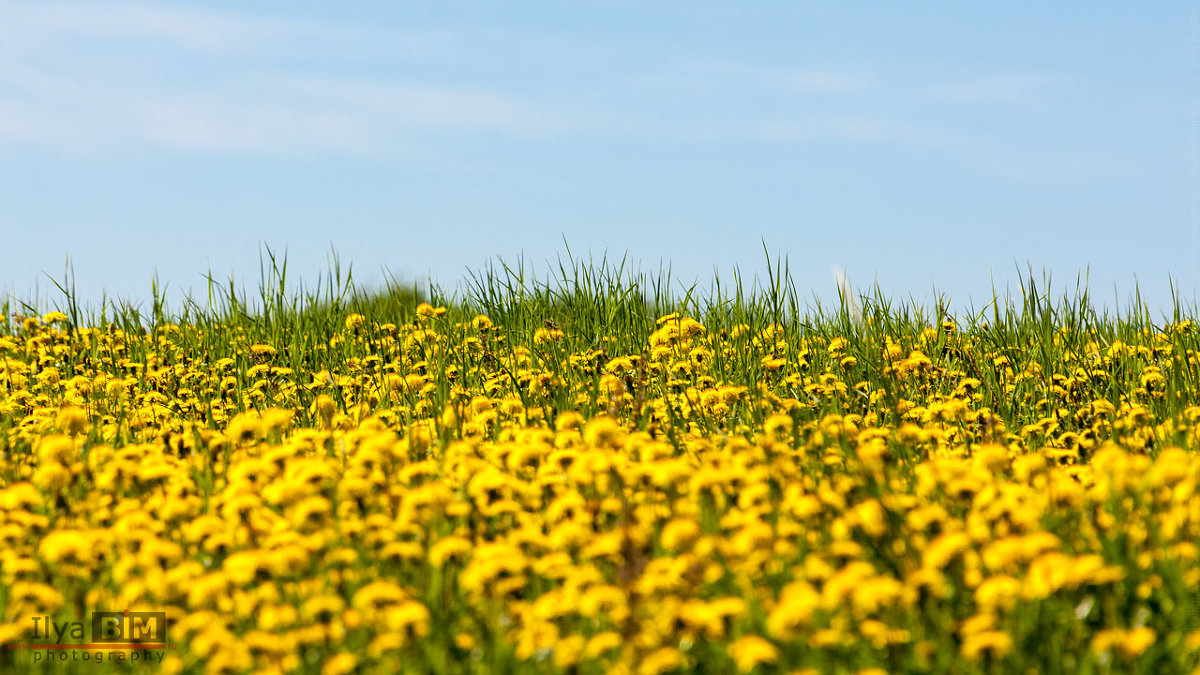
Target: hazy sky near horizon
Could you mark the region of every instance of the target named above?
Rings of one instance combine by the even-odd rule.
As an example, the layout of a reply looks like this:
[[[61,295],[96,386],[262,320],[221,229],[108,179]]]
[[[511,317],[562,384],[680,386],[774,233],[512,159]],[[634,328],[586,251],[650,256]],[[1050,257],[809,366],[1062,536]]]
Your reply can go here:
[[[844,268],[857,288],[877,282],[887,294],[925,298],[933,288],[978,307],[1027,267],[1051,273],[1060,291],[1087,269],[1095,296],[1124,303],[1137,282],[1152,307],[1170,303],[1169,278],[1190,301],[1200,286],[1200,6],[1196,3],[1010,3],[610,2],[15,2],[0,0],[0,294],[49,295],[69,256],[81,296],[146,298],[153,274],[177,292],[202,288],[205,273],[257,283],[261,246],[288,253],[290,276],[315,283],[334,249],[363,281],[432,279],[448,290],[492,260],[522,258],[543,271],[569,246],[576,256],[624,257],[649,272],[669,265],[676,280],[706,284],[714,272],[766,276],[763,242],[773,255],[786,256],[801,292],[835,297],[834,267]]]

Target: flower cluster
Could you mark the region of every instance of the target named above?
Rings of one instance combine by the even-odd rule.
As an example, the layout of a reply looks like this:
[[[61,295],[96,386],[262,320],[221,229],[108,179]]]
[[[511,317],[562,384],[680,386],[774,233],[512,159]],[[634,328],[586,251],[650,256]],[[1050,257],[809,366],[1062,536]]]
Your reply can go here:
[[[1191,322],[1125,332],[1123,339],[1053,325],[1038,335],[945,321],[905,332],[878,325],[841,333],[768,323],[712,327],[682,312],[663,316],[639,335],[579,334],[550,321],[524,332],[423,303],[408,322],[382,323],[358,313],[341,316],[327,337],[272,342],[250,323],[77,327],[61,313],[21,319],[0,341],[0,641],[26,641],[38,616],[76,620],[95,607],[167,612],[174,645],[161,666],[168,672],[673,672],[796,672],[1188,671],[1200,657],[1200,415],[1197,354]],[[5,650],[2,664],[30,666]]]

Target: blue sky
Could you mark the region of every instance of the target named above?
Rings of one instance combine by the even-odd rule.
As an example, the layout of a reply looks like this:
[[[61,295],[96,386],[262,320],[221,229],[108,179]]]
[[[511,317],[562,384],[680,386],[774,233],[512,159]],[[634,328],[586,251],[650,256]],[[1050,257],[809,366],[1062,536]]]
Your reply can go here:
[[[835,295],[833,267],[845,268],[856,287],[877,281],[892,296],[926,298],[934,287],[965,305],[1015,281],[1018,267],[1050,272],[1061,289],[1088,267],[1095,295],[1124,302],[1137,280],[1153,307],[1169,302],[1169,277],[1192,299],[1200,282],[1198,11],[1191,3],[891,3],[707,2],[479,3],[451,2],[0,2],[0,231],[5,251],[0,293],[44,296],[70,256],[81,295],[145,298],[154,272],[173,289],[199,288],[205,272],[257,282],[260,243],[289,254],[291,274],[312,281],[325,271],[331,247],[365,280],[432,278],[448,290],[492,259],[524,257],[540,269],[570,246],[577,255],[627,256],[648,271],[669,264],[678,280],[707,282],[714,271],[764,274],[763,245],[787,258],[801,291]]]

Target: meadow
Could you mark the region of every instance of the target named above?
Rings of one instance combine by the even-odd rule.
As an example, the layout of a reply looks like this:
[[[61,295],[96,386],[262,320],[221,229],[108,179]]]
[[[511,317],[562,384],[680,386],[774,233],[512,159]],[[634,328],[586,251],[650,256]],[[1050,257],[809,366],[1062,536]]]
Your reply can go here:
[[[47,672],[572,673],[1188,673],[1200,663],[1200,341],[1194,309],[1157,316],[1136,300],[1123,310],[1097,310],[1085,289],[1057,295],[1027,278],[1018,292],[969,311],[892,301],[879,291],[823,307],[806,302],[777,263],[757,285],[738,277],[699,292],[613,264],[569,261],[544,281],[502,263],[470,277],[466,292],[449,299],[436,290],[364,293],[338,268],[312,289],[288,290],[286,267],[270,259],[254,296],[210,280],[208,298],[170,311],[156,290],[148,308],[120,302],[81,308],[71,287],[56,310],[9,301],[0,324],[0,639],[0,668]],[[124,610],[165,614],[167,649],[110,649],[86,635],[57,641],[88,646],[58,650],[40,630]]]

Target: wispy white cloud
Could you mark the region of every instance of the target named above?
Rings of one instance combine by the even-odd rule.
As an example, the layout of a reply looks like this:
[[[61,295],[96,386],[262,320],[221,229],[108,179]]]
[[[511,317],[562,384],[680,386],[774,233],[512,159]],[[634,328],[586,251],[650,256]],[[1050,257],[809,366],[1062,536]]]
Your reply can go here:
[[[698,68],[717,79],[729,79],[757,86],[766,87],[789,93],[843,93],[862,92],[874,86],[877,80],[875,76],[860,70],[826,67],[809,67],[775,68],[734,63],[717,63],[713,64],[697,64]]]
[[[160,148],[202,152],[299,154],[391,152],[452,134],[484,134],[494,138],[541,139],[579,136],[693,142],[806,143],[835,141],[967,148],[978,141],[943,122],[935,125],[914,106],[923,92],[939,106],[951,101],[1035,102],[1056,80],[1039,74],[1006,74],[927,86],[898,83],[874,70],[823,65],[776,66],[730,61],[681,58],[658,63],[617,58],[613,44],[586,45],[555,37],[440,27],[399,29],[392,26],[334,24],[166,4],[17,3],[0,0],[0,143],[78,150]]]
[[[822,66],[802,66],[788,67],[766,66],[742,62],[707,60],[688,60],[650,68],[639,75],[641,80],[653,86],[667,86],[673,89],[697,89],[713,91],[746,90],[768,90],[776,93],[793,94],[827,94],[865,92],[877,83],[876,75],[862,70]]]
[[[929,146],[963,146],[978,142],[977,138],[942,128],[922,125],[880,117],[853,115],[843,115],[782,120],[765,121],[743,126],[741,130],[745,135],[767,141],[786,142],[798,142],[837,141],[863,143],[902,143]]]
[[[429,130],[478,130],[521,135],[545,134],[568,128],[563,115],[547,110],[546,104],[511,93],[476,86],[415,82],[401,75],[344,77],[299,75],[292,58],[344,45],[383,42],[377,28],[319,24],[200,9],[146,5],[24,4],[0,3],[0,142],[82,149],[148,146],[229,152],[368,152]],[[406,44],[411,57],[437,58],[449,52],[445,32],[434,28],[426,33],[394,33],[387,42]]]
[[[927,89],[928,94],[936,100],[971,103],[1000,104],[1022,106],[1041,104],[1050,100],[1056,89],[1065,86],[1066,82],[1062,78],[1048,73],[1028,72],[995,73],[949,82],[943,82],[931,85]]]
[[[65,39],[110,40],[153,40],[183,48],[221,53],[269,49],[284,41],[330,32],[330,27],[304,21],[231,13],[203,8],[132,3],[0,2],[0,38],[7,43],[36,44]]]
[[[0,147],[6,144],[21,142],[56,148],[77,147],[87,142],[87,138],[78,133],[68,116],[55,113],[24,101],[0,95]]]
[[[169,148],[202,151],[293,153],[305,154],[313,149],[364,152],[370,148],[369,130],[363,128],[361,121],[339,113],[308,109],[298,109],[265,101],[244,101],[234,105],[227,100],[175,94],[128,102],[123,107],[126,121],[138,129],[138,140]]]
[[[985,170],[1001,178],[1014,182],[1043,187],[1061,186],[1079,181],[1126,178],[1140,174],[1145,170],[1144,166],[1135,161],[1098,154],[1064,153],[1049,154],[1045,153],[1030,153],[1025,157],[1010,159],[989,158],[982,160]]]
[[[260,75],[189,87],[173,83],[116,83],[93,84],[66,77],[49,77],[36,87],[42,95],[22,99],[0,97],[0,139],[83,149],[109,148],[145,144],[161,147],[203,151],[300,152],[325,151],[366,153],[403,143],[405,138],[422,133],[480,131],[520,136],[542,135],[570,128],[557,115],[519,98],[478,89],[379,81],[348,82],[313,80],[301,83],[289,77]]]
[[[568,131],[574,127],[567,117],[532,99],[479,87],[444,85],[362,78],[295,77],[287,76],[263,82],[281,95],[297,97],[338,109],[351,110],[400,122],[436,128],[459,128],[502,131],[527,135],[542,135]]]
[[[661,88],[675,98],[677,119],[661,121],[658,131],[664,138],[715,141],[734,141],[784,143],[820,143],[893,144],[966,148],[982,142],[976,135],[959,131],[943,120],[936,123],[916,105],[912,75],[906,78],[884,70],[827,66],[770,66],[730,61],[695,60],[678,62],[659,68],[648,68],[639,81],[645,88]],[[690,110],[715,111],[713,119],[689,119]]]

